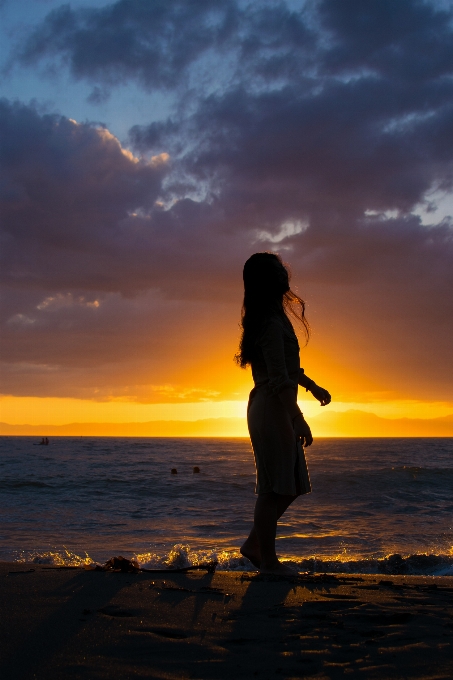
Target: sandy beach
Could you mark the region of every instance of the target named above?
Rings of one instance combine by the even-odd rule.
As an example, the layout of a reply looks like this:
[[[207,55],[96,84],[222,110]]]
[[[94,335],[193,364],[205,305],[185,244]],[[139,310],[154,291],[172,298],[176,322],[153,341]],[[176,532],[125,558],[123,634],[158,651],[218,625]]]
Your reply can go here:
[[[14,679],[115,678],[339,678],[343,677],[452,679],[453,675],[453,577],[303,575],[287,580],[245,572],[230,572],[178,574],[126,574],[3,562],[0,566],[1,590],[1,677]]]

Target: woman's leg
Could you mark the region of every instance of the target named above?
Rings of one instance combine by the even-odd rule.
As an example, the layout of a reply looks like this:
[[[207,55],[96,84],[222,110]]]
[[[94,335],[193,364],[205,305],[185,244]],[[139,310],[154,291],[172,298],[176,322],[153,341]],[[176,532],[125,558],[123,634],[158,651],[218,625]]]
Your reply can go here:
[[[275,553],[275,542],[277,522],[278,520],[297,496],[272,493],[260,494],[257,499],[255,509],[255,519],[254,524],[250,533],[240,550],[242,554],[250,560],[255,567],[260,568],[267,568],[268,563],[271,563],[279,569],[281,565],[279,563]]]
[[[291,504],[298,496],[296,495],[285,495],[277,494],[277,519],[281,519],[280,518]]]
[[[261,559],[260,550],[257,533],[254,525],[253,525],[249,535],[245,542],[243,544],[240,549],[241,554],[248,559],[256,568],[260,568],[260,561]]]
[[[260,572],[269,573],[294,574],[293,570],[279,562],[275,549],[275,542],[277,525],[277,521],[279,517],[294,499],[294,496],[283,496],[273,493],[259,494],[255,507],[254,524],[258,539],[261,557],[260,564]]]

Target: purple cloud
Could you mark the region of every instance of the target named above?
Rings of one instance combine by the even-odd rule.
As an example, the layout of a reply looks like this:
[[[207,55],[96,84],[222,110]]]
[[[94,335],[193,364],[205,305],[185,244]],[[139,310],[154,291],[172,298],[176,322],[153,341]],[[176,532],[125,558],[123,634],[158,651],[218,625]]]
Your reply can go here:
[[[61,116],[40,115],[33,107],[5,102],[0,105],[2,174],[4,321],[6,357],[11,366],[46,365],[59,354],[52,390],[61,390],[59,371],[70,371],[78,390],[93,389],[86,355],[115,368],[115,379],[126,386],[133,368],[122,358],[128,345],[136,354],[139,375],[149,358],[149,342],[155,347],[155,372],[168,355],[168,336],[178,332],[171,315],[177,314],[185,340],[190,337],[200,356],[228,336],[234,354],[240,301],[240,265],[253,250],[277,249],[290,261],[303,294],[305,285],[313,315],[328,354],[343,346],[344,364],[383,378],[383,383],[406,385],[408,394],[448,400],[453,366],[448,341],[452,334],[453,234],[451,217],[425,226],[416,212],[434,190],[453,191],[453,34],[450,11],[427,2],[378,0],[325,0],[306,4],[298,12],[285,3],[261,2],[246,7],[236,2],[151,3],[123,0],[97,9],[73,10],[65,6],[51,13],[21,48],[20,64],[55,63],[94,85],[92,101],[104,99],[109,88],[134,79],[145,88],[171,90],[177,104],[168,119],[130,128],[131,155],[107,130],[73,122]],[[201,339],[191,318],[210,319],[216,328],[211,338]],[[110,368],[98,378],[107,390]],[[16,375],[7,381],[12,391],[20,381]],[[57,351],[55,342],[64,337],[66,345]],[[42,378],[35,390],[45,390]]]

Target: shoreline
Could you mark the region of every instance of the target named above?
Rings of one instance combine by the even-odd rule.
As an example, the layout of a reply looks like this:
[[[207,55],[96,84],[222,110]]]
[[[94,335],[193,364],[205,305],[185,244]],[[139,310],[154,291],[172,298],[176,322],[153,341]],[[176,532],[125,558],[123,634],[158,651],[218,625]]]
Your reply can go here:
[[[28,563],[2,562],[0,566],[2,616],[0,620],[1,669],[4,677],[55,680],[63,678],[202,678],[340,678],[344,677],[446,679],[453,677],[453,576],[408,576],[356,574],[301,574],[287,579],[245,572],[139,574],[89,571],[75,567],[63,568]]]
[[[139,549],[118,550],[113,548],[96,557],[88,556],[88,552],[80,548],[44,551],[15,551],[23,555],[17,560],[14,556],[14,551],[0,559],[0,564],[10,564],[48,567],[55,568],[83,568],[88,559],[94,564],[103,565],[115,554],[121,554],[128,559],[137,560],[141,568],[168,569],[182,568],[192,566],[212,560],[217,560],[217,572],[226,573],[256,573],[255,569],[250,562],[241,555],[238,548],[228,548],[224,550],[208,549],[204,547],[185,552],[186,545],[176,544],[171,548],[151,553],[141,553]],[[453,577],[453,556],[451,552],[437,553],[428,552],[404,554],[394,553],[381,557],[351,556],[349,560],[317,556],[302,557],[291,554],[279,553],[280,558],[302,573],[307,573],[313,576],[326,573],[339,575],[360,576],[366,575],[384,578],[397,576],[434,577],[444,578]]]

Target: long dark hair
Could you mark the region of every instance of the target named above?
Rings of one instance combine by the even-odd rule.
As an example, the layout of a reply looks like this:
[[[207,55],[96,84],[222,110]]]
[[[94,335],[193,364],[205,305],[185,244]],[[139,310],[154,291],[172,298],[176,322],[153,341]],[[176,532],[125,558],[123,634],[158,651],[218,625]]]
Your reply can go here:
[[[289,314],[301,323],[305,337],[307,343],[310,335],[310,327],[305,316],[305,302],[294,292],[289,288],[290,271],[278,254],[270,252],[259,252],[251,256],[246,262],[243,269],[244,291],[244,299],[242,309],[241,324],[242,332],[238,352],[235,356],[236,362],[243,368],[250,364],[255,354],[255,344],[266,320],[276,314]]]

